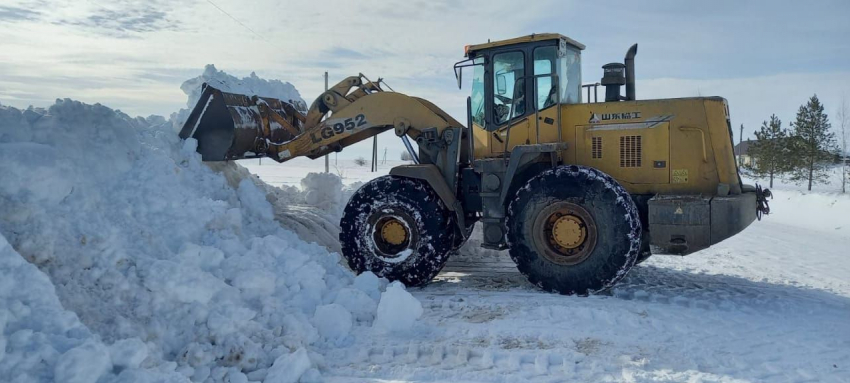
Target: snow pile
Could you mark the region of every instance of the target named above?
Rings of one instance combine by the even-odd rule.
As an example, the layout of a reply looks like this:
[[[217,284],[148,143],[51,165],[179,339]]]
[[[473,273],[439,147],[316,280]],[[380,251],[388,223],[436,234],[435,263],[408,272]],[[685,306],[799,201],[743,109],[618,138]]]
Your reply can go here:
[[[0,107],[0,233],[14,248],[0,244],[0,344],[0,375],[4,381],[165,381],[224,382],[317,380],[322,363],[322,350],[347,342],[350,333],[371,326],[382,282],[369,273],[355,279],[336,255],[280,226],[292,215],[308,220],[306,214],[280,210],[286,198],[268,194],[264,184],[253,178],[240,176],[236,164],[219,173],[202,163],[194,140],[180,141],[169,124],[151,125],[156,119],[135,119],[100,105],[88,105],[65,99],[45,110]]]
[[[175,131],[179,131],[182,127],[192,109],[197,103],[202,93],[202,85],[206,83],[225,92],[252,95],[275,98],[293,104],[297,109],[306,113],[307,106],[297,90],[291,83],[278,80],[267,80],[259,77],[253,72],[247,77],[239,78],[218,70],[212,64],[208,64],[200,76],[186,81],[181,85],[181,89],[188,97],[186,105],[188,109],[182,109],[176,113],[172,114],[171,118]]]

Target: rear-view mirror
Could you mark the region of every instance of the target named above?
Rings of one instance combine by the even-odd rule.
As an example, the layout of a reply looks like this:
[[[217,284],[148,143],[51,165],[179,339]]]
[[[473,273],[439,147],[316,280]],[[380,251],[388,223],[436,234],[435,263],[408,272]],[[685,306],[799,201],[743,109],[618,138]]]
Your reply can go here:
[[[506,94],[507,88],[506,83],[506,79],[504,74],[501,74],[496,76],[496,88],[497,94],[502,95]]]

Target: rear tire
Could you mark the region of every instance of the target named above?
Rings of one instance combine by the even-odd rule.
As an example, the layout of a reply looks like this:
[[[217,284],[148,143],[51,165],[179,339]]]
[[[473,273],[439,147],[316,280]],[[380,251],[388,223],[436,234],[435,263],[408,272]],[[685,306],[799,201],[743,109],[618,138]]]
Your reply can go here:
[[[392,281],[400,281],[409,286],[418,286],[426,284],[438,274],[445,264],[453,247],[455,236],[453,213],[449,211],[430,186],[422,180],[393,176],[384,176],[366,183],[352,196],[346,207],[340,224],[341,228],[340,238],[343,254],[352,270],[359,274],[366,271],[371,271],[380,277],[384,277]]]
[[[520,271],[534,284],[545,290],[568,295],[585,295],[609,288],[626,275],[636,261],[641,247],[641,225],[636,205],[623,187],[607,174],[592,168],[577,166],[562,166],[546,171],[531,179],[525,186],[518,189],[508,208],[507,220],[509,253]]]

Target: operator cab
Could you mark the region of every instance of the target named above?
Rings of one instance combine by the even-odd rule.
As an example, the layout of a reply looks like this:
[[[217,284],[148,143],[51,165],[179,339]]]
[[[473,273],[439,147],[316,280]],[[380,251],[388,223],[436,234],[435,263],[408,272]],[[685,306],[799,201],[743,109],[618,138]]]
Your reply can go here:
[[[558,104],[572,104],[581,103],[581,73],[580,52],[585,48],[583,44],[559,34],[544,33],[465,47],[465,60],[454,64],[459,88],[462,81],[461,68],[473,66],[473,74],[470,111],[472,123],[491,132],[505,127],[508,123]]]

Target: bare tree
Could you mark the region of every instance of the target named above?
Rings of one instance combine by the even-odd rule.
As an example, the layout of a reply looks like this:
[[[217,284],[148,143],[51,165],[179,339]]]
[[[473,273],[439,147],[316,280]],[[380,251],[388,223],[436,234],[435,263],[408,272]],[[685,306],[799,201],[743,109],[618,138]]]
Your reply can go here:
[[[836,114],[836,119],[838,124],[839,136],[839,143],[841,146],[841,150],[840,157],[842,169],[842,193],[846,193],[846,188],[848,172],[850,169],[847,164],[849,155],[848,154],[848,128],[850,128],[850,116],[847,116],[850,112],[846,98],[842,97],[841,103]]]
[[[364,157],[360,156],[362,157],[356,157],[358,158],[354,159],[354,163],[359,166],[366,166],[364,165],[368,162],[367,161]]]

